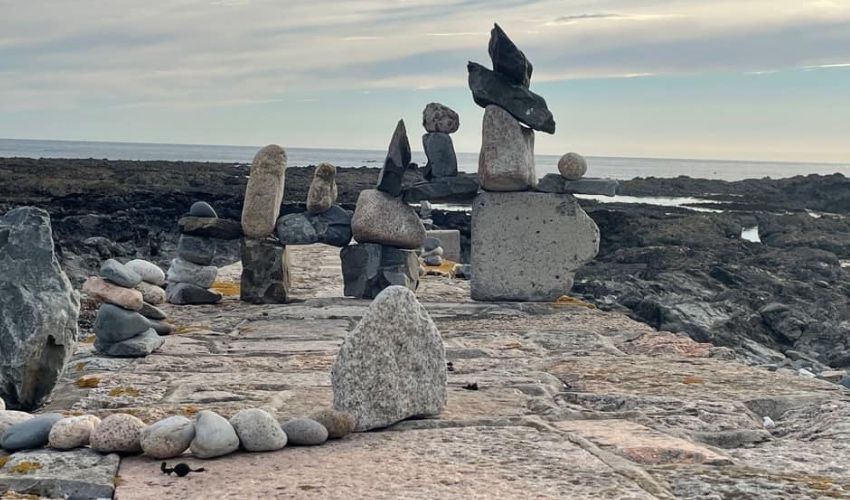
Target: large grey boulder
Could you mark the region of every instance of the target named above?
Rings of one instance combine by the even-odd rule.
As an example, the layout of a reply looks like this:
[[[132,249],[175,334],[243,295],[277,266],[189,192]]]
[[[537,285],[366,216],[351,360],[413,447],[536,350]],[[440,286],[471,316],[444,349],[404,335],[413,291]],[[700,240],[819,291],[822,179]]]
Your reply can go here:
[[[447,380],[445,352],[443,342],[435,324],[425,309],[416,299],[414,293],[405,287],[394,286],[386,289],[374,300],[359,323],[345,338],[333,366],[332,381],[335,409],[355,416],[357,432],[386,427],[408,418],[438,415],[444,408],[447,398],[446,384]]]
[[[257,239],[258,240],[245,238],[242,243],[241,251],[242,259],[242,270],[240,286],[240,300],[256,304],[282,304],[287,302],[290,279],[286,249],[279,241],[273,238]]]
[[[244,199],[241,220],[242,230],[245,236],[251,238],[261,238],[272,234],[279,213],[284,191],[286,161],[287,157],[285,152],[280,146],[270,145],[261,149],[253,159]]]
[[[364,243],[345,247],[341,251],[341,257],[345,296],[367,299],[373,299],[386,288],[393,285],[406,287],[415,291],[419,284],[419,262],[415,251],[402,249],[371,243]]]
[[[0,218],[0,399],[5,400],[8,408],[30,410],[37,408],[50,393],[64,369],[66,361],[74,352],[77,335],[77,323],[80,305],[78,295],[60,266],[55,254],[49,214],[39,208],[25,207],[9,211]]]
[[[425,237],[425,229],[415,210],[400,199],[378,190],[363,190],[359,195],[355,211],[351,222],[353,237],[360,243],[376,243],[406,249],[418,249],[422,244]]]
[[[10,456],[6,466],[0,469],[0,491],[9,490],[45,498],[89,499],[113,497],[120,459],[117,454],[102,454],[87,448],[68,451],[58,451],[45,449],[20,452]],[[29,472],[23,474],[11,471],[24,464],[28,465]]]
[[[474,200],[472,209],[471,254],[472,273],[471,296],[476,301],[553,301],[572,289],[574,271],[596,256],[599,246],[599,230],[595,223],[584,211],[573,196],[566,194],[553,194],[533,192],[511,193],[488,193],[484,192]]]
[[[391,196],[396,197],[401,194],[403,177],[411,161],[411,151],[403,120],[400,120],[397,125],[388,148],[388,152],[383,166],[381,170],[376,188],[381,191],[387,193]]]
[[[313,215],[306,213],[289,214],[281,217],[276,224],[276,235],[283,245],[305,245],[319,243],[340,247],[348,245],[352,237],[351,222],[353,213],[335,205],[322,213]]]
[[[489,191],[523,191],[535,187],[537,182],[534,155],[534,132],[522,125],[503,109],[497,106],[488,106],[484,113],[482,133],[482,144],[479,159],[478,181],[483,189]]]
[[[424,135],[422,140],[424,151],[428,160],[423,175],[427,179],[458,176],[457,158],[451,137],[447,134],[443,133],[429,133]]]
[[[307,199],[307,212],[312,215],[324,213],[333,206],[337,199],[338,191],[335,179],[336,171],[336,167],[327,163],[322,163],[315,168],[314,176],[309,189]]]
[[[190,445],[190,449],[195,458],[208,459],[226,455],[237,450],[240,442],[235,430],[228,420],[213,411],[204,410],[199,412],[195,424],[195,435]]]

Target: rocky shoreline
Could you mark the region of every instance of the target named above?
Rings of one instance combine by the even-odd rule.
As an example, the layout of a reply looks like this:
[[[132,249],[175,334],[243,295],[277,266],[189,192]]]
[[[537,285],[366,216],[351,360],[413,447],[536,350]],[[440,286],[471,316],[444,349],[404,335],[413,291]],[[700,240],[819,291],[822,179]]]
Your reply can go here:
[[[680,177],[672,179],[637,179],[621,182],[618,194],[632,196],[685,196],[713,201],[710,207],[723,212],[708,213],[676,208],[622,203],[604,204],[583,200],[582,204],[602,233],[599,257],[577,273],[574,292],[601,308],[625,312],[633,318],[660,329],[683,333],[697,340],[731,348],[750,363],[792,367],[817,372],[850,365],[850,269],[843,268],[840,261],[850,259],[850,222],[842,215],[850,212],[850,180],[838,174],[830,176],[803,176],[777,180],[766,179],[731,182]],[[107,258],[145,258],[167,267],[180,233],[176,222],[197,199],[212,203],[222,218],[239,219],[249,167],[237,164],[0,158],[0,212],[31,203],[50,212],[59,259],[76,286]],[[338,168],[336,179],[341,207],[351,209],[360,191],[375,185],[378,168]],[[303,212],[314,168],[287,168],[283,214]],[[468,255],[469,215],[462,211],[433,211],[436,226],[461,230],[465,255]],[[214,264],[222,266],[239,260],[238,242],[221,242]],[[742,240],[741,229],[758,226],[761,244]],[[422,180],[422,170],[412,169],[406,173],[405,184]]]

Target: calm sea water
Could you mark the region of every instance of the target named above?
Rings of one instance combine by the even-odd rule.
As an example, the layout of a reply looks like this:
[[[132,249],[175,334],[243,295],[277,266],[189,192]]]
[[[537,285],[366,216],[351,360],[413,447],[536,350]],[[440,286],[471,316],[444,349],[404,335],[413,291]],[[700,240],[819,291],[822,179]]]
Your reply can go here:
[[[841,173],[850,177],[850,164],[731,161],[641,158],[588,157],[588,176],[627,179],[638,177],[672,177],[683,175],[699,178],[713,178],[731,180],[768,177],[777,178],[816,173],[821,174]],[[61,158],[91,158],[117,160],[169,160],[249,163],[259,148],[255,146],[226,146],[67,141],[0,139],[0,157]],[[342,167],[381,166],[387,151],[377,150],[318,149],[287,147],[289,166],[306,166],[326,162]],[[537,176],[557,172],[558,156],[536,155]],[[464,172],[473,172],[477,170],[478,155],[473,153],[458,153],[459,168]],[[413,161],[421,165],[425,164],[424,152],[414,152]]]

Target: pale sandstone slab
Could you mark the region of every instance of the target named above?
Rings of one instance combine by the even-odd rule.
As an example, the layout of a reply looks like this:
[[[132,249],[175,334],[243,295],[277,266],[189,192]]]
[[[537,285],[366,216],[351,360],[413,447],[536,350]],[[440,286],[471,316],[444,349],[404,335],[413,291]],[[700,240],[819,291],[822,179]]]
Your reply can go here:
[[[616,453],[634,462],[646,465],[687,464],[728,465],[732,463],[729,457],[705,447],[680,438],[667,435],[636,423],[623,420],[581,420],[561,422],[554,424],[559,429],[576,433],[588,439],[603,448],[610,448]]]
[[[220,472],[191,475],[189,481],[167,476],[158,472],[159,463],[141,458],[129,458],[122,461],[120,475],[123,481],[116,491],[116,499],[205,498],[213,491],[218,498],[310,498],[336,499],[369,498],[376,499],[475,498],[528,499],[530,494],[541,499],[574,498],[650,499],[654,497],[589,453],[573,444],[527,427],[472,428],[354,434],[347,438],[311,448],[295,448],[259,455],[236,455],[209,462],[186,458],[186,462],[194,468],[202,466]]]

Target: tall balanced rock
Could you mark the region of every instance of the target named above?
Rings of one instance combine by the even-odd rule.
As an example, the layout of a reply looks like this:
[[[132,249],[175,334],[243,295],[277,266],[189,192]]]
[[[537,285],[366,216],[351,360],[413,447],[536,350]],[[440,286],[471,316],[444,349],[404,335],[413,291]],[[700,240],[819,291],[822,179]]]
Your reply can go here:
[[[261,149],[254,158],[250,172],[250,176],[246,189],[241,219],[243,232],[247,238],[262,238],[272,234],[278,217],[284,192],[285,172],[287,157],[285,152],[280,146],[270,145]]]
[[[533,70],[532,64],[528,60],[525,55],[513,42],[497,23],[491,31],[491,36],[488,47],[488,52],[493,63],[493,68],[495,72],[504,76],[510,83],[520,85],[526,88],[530,87],[530,81]]]
[[[335,409],[353,415],[356,420],[356,431],[364,431],[385,427],[408,418],[438,415],[444,409],[447,398],[446,386],[447,380],[445,352],[441,336],[429,314],[409,289],[401,286],[391,286],[377,296],[355,329],[346,336],[333,366],[332,379]]]
[[[482,188],[488,191],[522,191],[534,187],[537,182],[534,155],[534,131],[524,127],[505,110],[497,106],[488,106],[485,111],[482,130],[482,145],[479,158],[479,182]]]
[[[23,207],[8,212],[0,218],[0,399],[5,400],[10,409],[32,410],[38,407],[50,393],[64,369],[66,361],[73,353],[77,336],[77,323],[80,305],[77,295],[55,256],[49,213],[37,208]]]
[[[398,123],[388,148],[388,153],[386,158],[378,180],[377,189],[381,191],[385,192],[394,197],[400,196],[402,189],[402,183],[404,175],[411,161],[411,151],[404,122],[401,119]]]

